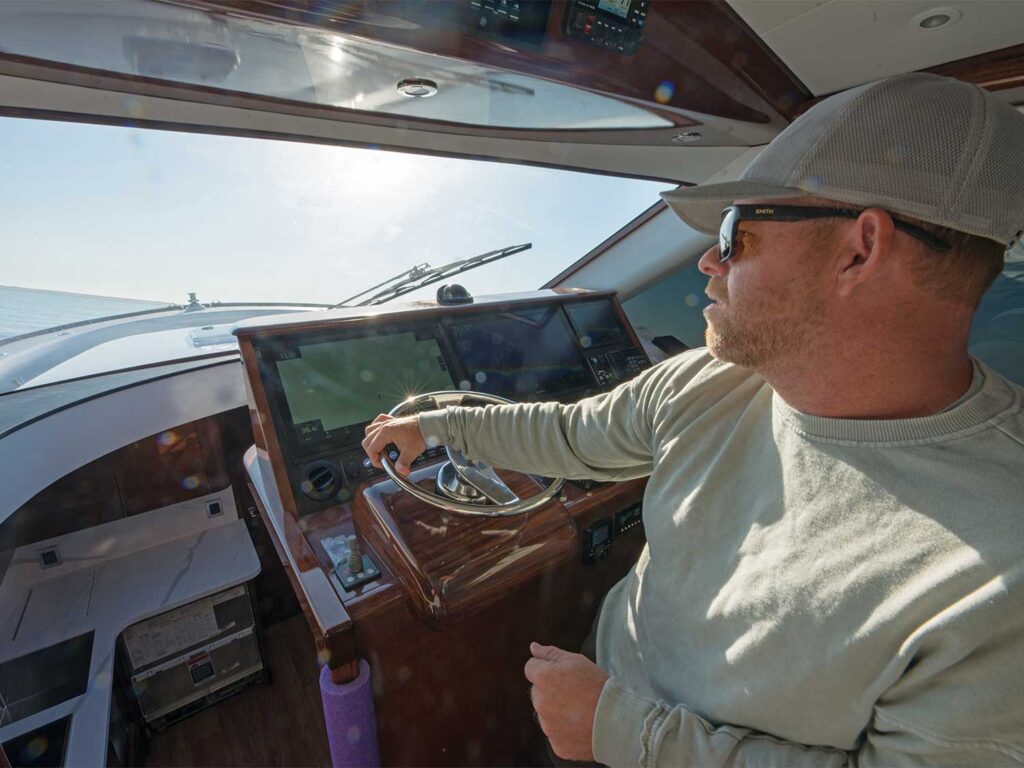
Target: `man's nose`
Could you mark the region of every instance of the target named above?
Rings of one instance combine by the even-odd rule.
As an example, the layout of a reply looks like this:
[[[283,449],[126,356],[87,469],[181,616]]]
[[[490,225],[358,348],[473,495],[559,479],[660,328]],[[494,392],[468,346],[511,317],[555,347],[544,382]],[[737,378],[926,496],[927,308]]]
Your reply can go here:
[[[729,269],[729,262],[720,262],[720,254],[719,247],[716,243],[704,253],[698,262],[698,266],[701,272],[712,277],[716,276],[720,277],[724,277],[727,273]]]

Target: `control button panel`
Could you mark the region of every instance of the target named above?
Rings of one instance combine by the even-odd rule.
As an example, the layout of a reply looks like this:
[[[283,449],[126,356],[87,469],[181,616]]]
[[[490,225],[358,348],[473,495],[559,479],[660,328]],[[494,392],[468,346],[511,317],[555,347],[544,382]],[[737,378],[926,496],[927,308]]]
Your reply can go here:
[[[642,506],[639,502],[619,511],[615,516],[615,523],[614,528],[616,536],[626,531],[636,527],[642,525]]]
[[[373,466],[370,460],[361,449],[343,455],[342,460],[347,482],[352,485],[368,481],[385,474],[384,470]],[[444,447],[436,447],[427,450],[412,462],[413,466],[438,457],[444,454]],[[387,454],[391,462],[396,462],[400,454],[392,448]]]
[[[637,52],[642,42],[643,27],[646,23],[650,0],[572,0],[565,16],[564,31],[567,36],[583,39],[590,43],[628,55]]]
[[[369,459],[361,449],[353,449],[343,453],[329,456],[306,463],[297,464],[292,471],[292,481],[297,492],[295,496],[299,515],[305,515],[351,499],[357,485],[385,475],[384,470],[373,466]],[[444,455],[444,446],[439,446],[426,451],[414,460],[413,467]],[[393,463],[398,457],[397,451],[391,450],[388,455]]]
[[[612,538],[612,519],[604,518],[589,525],[583,532],[583,542],[582,561],[584,565],[594,564],[608,557],[611,552]]]
[[[635,376],[650,366],[647,356],[641,349],[633,347],[628,349],[609,352],[592,352],[587,355],[588,362],[597,382],[601,386],[617,384]]]
[[[521,12],[520,0],[470,0],[471,7],[478,9],[482,15],[478,26],[484,27],[488,26],[488,21],[489,17],[494,16],[507,17],[510,21],[517,22],[521,20],[520,16]]]

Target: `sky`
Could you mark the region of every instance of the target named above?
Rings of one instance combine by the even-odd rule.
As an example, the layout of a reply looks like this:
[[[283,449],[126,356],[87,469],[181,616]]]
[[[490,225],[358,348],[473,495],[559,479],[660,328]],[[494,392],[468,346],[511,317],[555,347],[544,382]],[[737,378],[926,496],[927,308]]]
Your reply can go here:
[[[654,203],[667,184],[497,163],[284,142],[0,117],[0,233],[0,284],[13,286],[182,303],[193,290],[201,301],[285,301],[334,303],[416,264],[439,265],[516,243],[533,242],[533,249],[458,277],[476,295],[535,289]]]

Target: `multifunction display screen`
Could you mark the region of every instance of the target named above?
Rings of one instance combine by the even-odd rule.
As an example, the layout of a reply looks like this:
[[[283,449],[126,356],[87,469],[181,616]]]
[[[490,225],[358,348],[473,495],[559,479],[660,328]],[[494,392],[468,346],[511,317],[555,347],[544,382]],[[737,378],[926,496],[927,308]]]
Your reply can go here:
[[[628,15],[631,0],[599,0],[597,6],[601,10],[608,11],[625,19]]]
[[[451,327],[453,341],[467,369],[472,389],[515,399],[533,399],[560,395],[593,383],[564,316],[558,306],[522,310],[490,317],[455,321]]]
[[[277,367],[298,445],[306,445],[334,437],[371,420],[413,394],[452,389],[453,379],[443,359],[437,339],[433,336],[421,337],[412,331],[384,335],[307,344],[278,355]]]
[[[614,310],[610,300],[604,299],[571,304],[566,307],[580,343],[584,349],[615,343],[621,343],[627,340],[626,334]]]

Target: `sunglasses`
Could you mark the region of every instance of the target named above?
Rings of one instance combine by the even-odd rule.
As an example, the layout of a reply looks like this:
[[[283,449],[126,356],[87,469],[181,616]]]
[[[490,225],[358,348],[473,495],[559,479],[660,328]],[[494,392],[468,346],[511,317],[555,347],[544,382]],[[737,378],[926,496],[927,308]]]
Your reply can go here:
[[[813,219],[834,218],[847,218],[856,219],[863,211],[850,209],[818,207],[759,205],[732,205],[723,209],[719,235],[720,262],[727,262],[734,254],[734,245],[737,239],[738,226],[741,221],[768,221],[793,222]],[[937,251],[947,251],[951,247],[947,243],[921,228],[893,218],[895,227]]]

